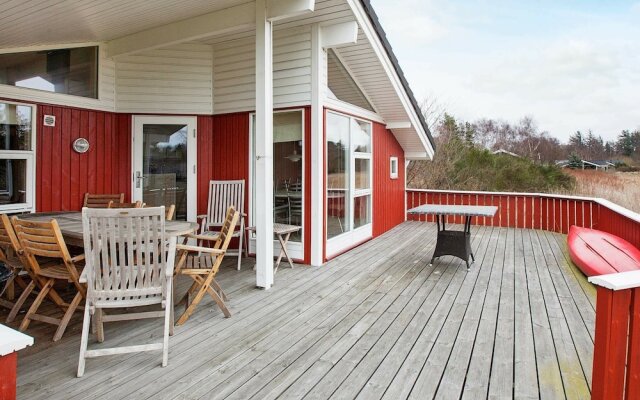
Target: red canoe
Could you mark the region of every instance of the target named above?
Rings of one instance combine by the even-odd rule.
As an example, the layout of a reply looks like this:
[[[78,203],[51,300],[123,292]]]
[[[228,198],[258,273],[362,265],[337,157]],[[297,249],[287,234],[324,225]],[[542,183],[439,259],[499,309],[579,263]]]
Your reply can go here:
[[[625,240],[611,234],[593,229],[571,226],[568,235],[568,245],[570,257],[577,266],[588,276],[600,275],[637,270],[640,270],[640,251],[630,243]]]

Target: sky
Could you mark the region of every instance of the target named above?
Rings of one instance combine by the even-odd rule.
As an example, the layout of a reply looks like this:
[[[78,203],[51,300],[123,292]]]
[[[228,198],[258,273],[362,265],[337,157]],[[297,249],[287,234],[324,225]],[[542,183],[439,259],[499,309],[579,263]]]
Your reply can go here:
[[[403,70],[418,100],[432,99],[456,118],[468,121],[484,118],[492,118],[516,122],[527,115],[533,117],[538,127],[565,142],[571,134],[578,130],[585,132],[589,130],[607,140],[615,139],[623,129],[640,129],[640,1],[595,0],[371,0]]]

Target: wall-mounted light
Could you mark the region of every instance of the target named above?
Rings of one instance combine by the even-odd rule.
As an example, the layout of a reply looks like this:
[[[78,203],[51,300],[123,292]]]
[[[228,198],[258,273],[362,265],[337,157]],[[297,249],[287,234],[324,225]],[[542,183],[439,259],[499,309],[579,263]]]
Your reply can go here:
[[[90,146],[90,145],[87,139],[83,138],[77,138],[73,143],[73,148],[76,152],[81,154],[85,153],[89,150]]]

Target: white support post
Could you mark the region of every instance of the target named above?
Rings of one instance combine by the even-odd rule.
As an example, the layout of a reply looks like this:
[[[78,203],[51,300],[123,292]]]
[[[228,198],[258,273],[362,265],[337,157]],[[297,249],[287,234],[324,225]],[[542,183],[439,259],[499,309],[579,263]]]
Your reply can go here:
[[[272,35],[272,23],[268,18],[268,12],[265,0],[256,0],[255,4],[256,8],[256,135],[255,152],[256,162],[255,179],[256,201],[255,206],[256,244],[256,282],[258,287],[269,289],[274,282],[273,261],[273,58]]]
[[[324,177],[324,155],[325,151],[324,132],[324,98],[325,88],[323,68],[325,63],[324,50],[322,43],[322,28],[315,23],[312,27],[312,97],[311,112],[312,116],[311,127],[311,180],[312,184],[311,195],[311,206],[313,210],[311,217],[311,265],[316,266],[322,265],[324,261],[323,252],[325,240],[324,231],[325,209]]]

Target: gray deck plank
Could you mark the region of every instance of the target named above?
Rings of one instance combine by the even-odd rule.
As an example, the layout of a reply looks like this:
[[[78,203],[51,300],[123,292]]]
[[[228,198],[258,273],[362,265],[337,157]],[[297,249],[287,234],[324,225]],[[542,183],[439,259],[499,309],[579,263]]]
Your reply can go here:
[[[477,280],[468,306],[465,313],[451,352],[438,387],[436,396],[442,398],[460,398],[466,379],[472,380],[468,384],[472,387],[478,386],[479,381],[475,376],[467,373],[475,345],[482,316],[493,313],[497,314],[497,299],[500,288],[497,276],[501,275],[502,259],[504,252],[504,239],[499,228],[493,228],[487,251],[479,265],[482,270]],[[492,307],[491,295],[495,295],[496,301]],[[486,344],[482,344],[487,349],[491,349]],[[496,282],[497,286],[490,283]],[[492,331],[491,336],[495,336]]]
[[[514,352],[515,330],[515,235],[513,230],[509,229],[505,232],[506,239],[500,295],[498,314],[493,346],[493,356],[491,361],[488,393],[490,398],[506,398],[513,397],[514,389]],[[478,362],[482,362],[481,356]],[[470,369],[476,366],[472,364]],[[481,391],[480,387],[476,391]]]
[[[541,399],[555,399],[564,397],[564,387],[552,332],[548,312],[552,311],[552,317],[556,309],[547,309],[540,279],[537,268],[533,245],[528,231],[522,231],[522,236],[525,266],[531,313],[531,318],[533,329],[538,381]]]
[[[463,367],[468,370],[464,384],[464,389],[461,397],[471,399],[486,398],[488,391],[496,332],[504,272],[503,271],[507,254],[507,236],[504,229],[500,229],[488,288],[478,325],[476,336],[468,363]]]
[[[553,280],[550,271],[556,269],[549,265],[548,260],[555,263],[555,259],[547,259],[536,231],[528,231],[533,251],[548,317],[566,397],[572,399],[590,398],[590,393],[581,359],[579,358],[572,335],[567,321],[573,317],[572,309],[569,304],[572,299],[563,285],[565,282],[561,279]],[[561,298],[567,299],[563,308]],[[574,335],[581,331],[574,329]],[[579,324],[574,328],[580,328]],[[593,348],[593,342],[590,347]]]
[[[524,251],[524,245],[522,231],[516,229],[515,234],[514,256],[516,261],[515,266],[515,300],[514,362],[514,398],[531,399],[539,399],[539,384],[536,363],[536,357],[534,339],[534,333],[531,314],[530,299],[526,268],[529,263],[524,259],[527,255]]]
[[[595,312],[595,290],[567,259],[564,236],[551,232],[485,227],[473,227],[473,246],[478,259],[475,267],[468,273],[461,260],[445,257],[428,267],[436,233],[434,223],[406,222],[381,237],[335,259],[320,268],[281,269],[276,277],[276,284],[271,291],[256,290],[252,261],[247,260],[241,273],[224,267],[217,278],[229,294],[232,317],[226,320],[212,302],[202,303],[189,321],[170,340],[169,366],[160,369],[160,354],[131,354],[90,360],[84,378],[75,378],[81,318],[74,318],[61,342],[50,342],[53,331],[49,325],[34,323],[28,332],[36,337],[36,345],[19,354],[18,398],[39,399],[181,398],[334,399],[475,398],[581,398],[589,395]],[[93,347],[110,346],[132,340],[145,341],[160,337],[162,330],[159,320],[106,324],[106,342]],[[186,290],[185,281],[179,283],[180,290]],[[55,311],[47,304],[45,312]],[[0,309],[0,320],[7,313]]]
[[[452,310],[447,317],[446,321],[418,377],[410,394],[409,399],[421,399],[434,397],[446,372],[446,367],[455,348],[462,351],[471,344],[476,332],[473,325],[477,326],[479,315],[486,291],[491,268],[474,268],[475,277],[468,276],[454,301]],[[488,249],[478,261],[478,265],[483,266],[487,257],[493,262],[493,253],[495,249],[497,229],[491,228],[488,233],[489,235],[487,245]],[[471,318],[466,330],[462,330],[465,323],[465,317],[469,311],[473,315],[477,314],[478,318]],[[451,367],[456,370],[454,374],[460,373],[459,366],[452,363]],[[449,394],[453,397],[460,396]]]

